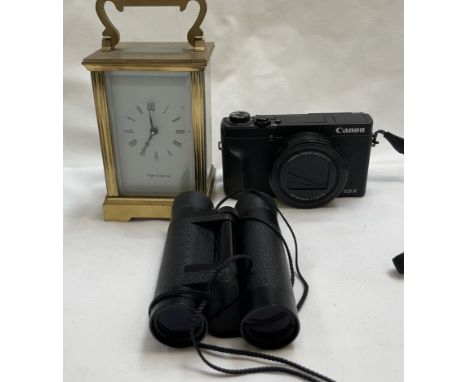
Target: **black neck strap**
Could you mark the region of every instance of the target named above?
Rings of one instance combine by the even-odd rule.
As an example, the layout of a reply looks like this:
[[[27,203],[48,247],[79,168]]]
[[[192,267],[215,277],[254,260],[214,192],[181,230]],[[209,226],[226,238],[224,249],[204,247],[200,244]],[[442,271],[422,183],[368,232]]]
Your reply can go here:
[[[374,146],[380,143],[377,140],[379,134],[382,134],[397,152],[401,154],[404,154],[404,139],[389,132],[382,130],[378,130],[373,134],[372,141],[372,146]]]
[[[404,139],[389,132],[382,130],[378,130],[373,134],[372,141],[372,147],[380,143],[377,140],[379,134],[382,134],[397,152],[404,155]],[[393,258],[393,263],[398,273],[404,275],[404,252]]]

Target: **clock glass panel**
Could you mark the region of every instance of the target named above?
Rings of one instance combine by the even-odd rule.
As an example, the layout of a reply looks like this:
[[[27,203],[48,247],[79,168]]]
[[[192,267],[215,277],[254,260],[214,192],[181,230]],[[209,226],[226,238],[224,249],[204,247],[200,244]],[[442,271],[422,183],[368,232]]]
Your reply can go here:
[[[112,140],[118,187],[120,196],[174,196],[182,192],[195,189],[195,173],[192,119],[192,95],[191,74],[187,72],[106,72],[106,83]]]

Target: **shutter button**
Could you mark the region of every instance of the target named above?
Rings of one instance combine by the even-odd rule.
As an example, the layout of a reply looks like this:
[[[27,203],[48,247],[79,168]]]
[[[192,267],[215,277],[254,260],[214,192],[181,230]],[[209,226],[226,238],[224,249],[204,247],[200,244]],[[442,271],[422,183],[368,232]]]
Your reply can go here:
[[[254,124],[259,127],[264,127],[269,126],[271,122],[270,118],[266,117],[263,117],[259,116],[254,118]]]

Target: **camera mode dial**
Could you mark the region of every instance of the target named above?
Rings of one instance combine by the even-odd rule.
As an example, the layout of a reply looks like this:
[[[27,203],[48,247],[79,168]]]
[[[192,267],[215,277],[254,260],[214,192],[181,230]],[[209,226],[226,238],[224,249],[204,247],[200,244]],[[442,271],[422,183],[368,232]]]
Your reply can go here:
[[[239,124],[248,123],[250,120],[250,115],[248,112],[242,111],[235,111],[230,114],[229,119],[231,123]]]

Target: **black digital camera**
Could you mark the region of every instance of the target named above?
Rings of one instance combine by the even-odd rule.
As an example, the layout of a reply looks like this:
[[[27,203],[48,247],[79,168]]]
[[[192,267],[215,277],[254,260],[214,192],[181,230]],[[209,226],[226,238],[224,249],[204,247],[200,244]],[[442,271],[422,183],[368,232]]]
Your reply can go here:
[[[250,343],[258,347],[272,349],[284,346],[294,340],[299,331],[299,321],[292,286],[292,276],[285,252],[277,220],[276,204],[269,196],[262,194],[245,193],[241,195],[235,207],[214,208],[210,199],[198,192],[181,193],[175,200],[172,209],[172,218],[168,231],[154,299],[149,307],[150,329],[155,338],[167,345],[175,347],[184,347],[192,345],[192,337],[199,341],[207,331],[218,337],[234,337],[241,336]],[[196,313],[205,300],[206,304],[199,317]],[[222,271],[214,278],[215,270],[224,265]],[[242,258],[242,262],[229,260]]]
[[[312,208],[322,206],[338,196],[356,197],[365,195],[373,131],[373,121],[370,115],[363,113],[324,113],[293,115],[260,115],[252,117],[246,112],[232,112],[229,117],[222,120],[220,149],[222,150],[224,191],[228,195],[238,190],[249,189],[259,190],[278,198],[290,206],[301,208]]]

